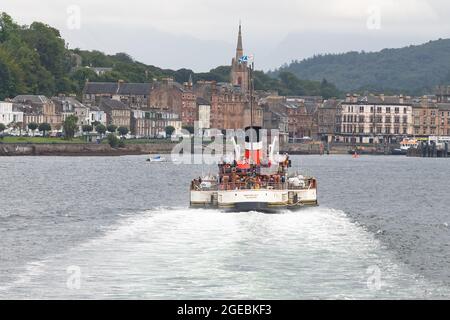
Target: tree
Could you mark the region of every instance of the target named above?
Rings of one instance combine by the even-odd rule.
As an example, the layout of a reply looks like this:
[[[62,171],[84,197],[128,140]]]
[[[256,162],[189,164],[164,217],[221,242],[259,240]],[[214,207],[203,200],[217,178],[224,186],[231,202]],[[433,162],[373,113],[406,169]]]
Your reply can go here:
[[[119,142],[120,142],[116,135],[115,135],[112,133],[110,133],[107,137],[108,143],[111,147],[112,148],[117,148],[119,146]]]
[[[38,130],[42,132],[43,132],[43,136],[45,137],[47,132],[51,131],[51,125],[48,123],[43,123],[39,125]]]
[[[104,133],[105,134],[107,130],[105,126],[102,124],[98,124],[95,128],[96,132],[100,134],[102,137]]]
[[[112,125],[108,125],[107,127],[107,131],[111,133],[115,133],[117,129],[117,126],[110,124]]]
[[[118,128],[118,132],[119,132],[121,136],[123,136],[127,135],[127,134],[129,131],[130,130],[126,127],[122,127],[124,126]]]
[[[82,131],[85,133],[89,133],[93,131],[93,126],[89,125],[83,125],[82,127]]]
[[[23,79],[23,72],[20,67],[15,61],[12,56],[8,51],[1,47],[0,48],[0,101],[7,97],[11,97],[16,95],[25,90]]]
[[[71,115],[67,117],[63,124],[63,128],[65,136],[66,137],[64,138],[69,140],[73,138],[77,129],[78,129],[78,123],[77,125],[78,119],[76,116],[72,115]]]
[[[36,123],[29,123],[28,125],[28,129],[32,131],[33,137],[35,132],[35,131],[38,127],[38,124]]]
[[[0,123],[0,133],[4,132],[6,130],[6,126],[2,123]]]
[[[165,129],[166,137],[171,137],[175,130],[176,129],[172,126],[167,126]]]

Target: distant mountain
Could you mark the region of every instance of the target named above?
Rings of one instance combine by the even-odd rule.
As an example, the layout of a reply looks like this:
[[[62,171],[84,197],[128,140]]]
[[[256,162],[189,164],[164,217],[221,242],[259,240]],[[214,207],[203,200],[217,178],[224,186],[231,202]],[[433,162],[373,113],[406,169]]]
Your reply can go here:
[[[398,49],[385,49],[379,52],[350,52],[342,54],[331,54],[319,55],[300,61],[295,61],[271,73],[277,76],[281,72],[291,72],[300,79],[319,80],[325,79],[334,84],[341,90],[348,92],[353,91],[365,91],[393,93],[402,93],[414,95],[431,93],[437,85],[450,83],[450,39],[441,39],[420,45],[406,47]]]

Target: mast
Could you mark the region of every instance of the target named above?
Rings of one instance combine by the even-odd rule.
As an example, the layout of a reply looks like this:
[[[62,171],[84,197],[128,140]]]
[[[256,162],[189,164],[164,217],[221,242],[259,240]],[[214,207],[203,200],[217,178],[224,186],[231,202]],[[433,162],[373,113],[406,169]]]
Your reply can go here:
[[[253,73],[254,63],[253,60],[249,68],[249,74],[250,94],[250,131],[251,129],[250,144],[251,149],[250,158],[250,163],[254,162],[253,161],[253,136],[254,132],[253,123]]]

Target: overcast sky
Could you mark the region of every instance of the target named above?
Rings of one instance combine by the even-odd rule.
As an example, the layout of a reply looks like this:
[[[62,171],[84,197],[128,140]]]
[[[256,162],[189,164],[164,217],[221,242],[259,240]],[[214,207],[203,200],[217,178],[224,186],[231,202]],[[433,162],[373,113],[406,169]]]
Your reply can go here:
[[[450,38],[450,2],[446,0],[365,0],[225,0],[121,0],[1,0],[0,11],[5,11],[21,24],[29,24],[33,21],[45,22],[59,29],[71,48],[96,49],[109,53],[126,52],[140,61],[162,67],[176,69],[184,67],[199,71],[206,71],[219,65],[230,64],[236,45],[238,22],[242,21],[244,49],[249,54],[254,54],[257,68],[266,70],[277,67],[294,59],[301,59],[320,53],[335,53],[356,50],[374,51],[389,47],[400,47],[411,44],[418,44],[440,38]]]

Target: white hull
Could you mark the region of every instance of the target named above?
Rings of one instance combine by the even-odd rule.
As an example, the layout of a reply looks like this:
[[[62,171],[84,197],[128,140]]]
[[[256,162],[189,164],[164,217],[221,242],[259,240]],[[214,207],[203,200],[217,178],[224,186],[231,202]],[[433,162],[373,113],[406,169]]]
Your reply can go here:
[[[219,191],[191,191],[190,198],[191,207],[208,207],[228,209],[256,210],[294,209],[306,206],[315,206],[318,204],[317,199],[317,189],[287,190],[241,190]]]

